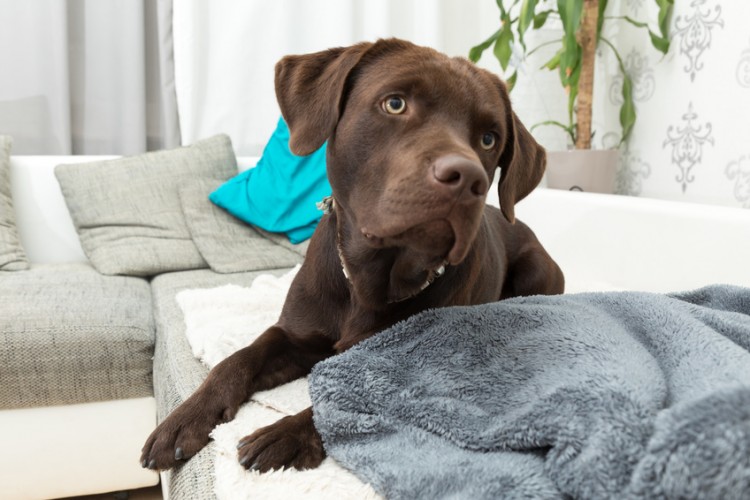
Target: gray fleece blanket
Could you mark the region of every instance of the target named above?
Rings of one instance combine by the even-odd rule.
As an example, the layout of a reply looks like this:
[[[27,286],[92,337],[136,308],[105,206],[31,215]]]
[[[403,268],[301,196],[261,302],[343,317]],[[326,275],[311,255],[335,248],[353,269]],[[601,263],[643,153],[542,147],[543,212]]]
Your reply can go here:
[[[687,293],[664,295],[626,292],[519,298],[486,305],[432,310],[413,317],[316,366],[309,380],[316,423],[329,454],[388,498],[530,498],[673,498],[750,499],[750,289],[714,286]]]

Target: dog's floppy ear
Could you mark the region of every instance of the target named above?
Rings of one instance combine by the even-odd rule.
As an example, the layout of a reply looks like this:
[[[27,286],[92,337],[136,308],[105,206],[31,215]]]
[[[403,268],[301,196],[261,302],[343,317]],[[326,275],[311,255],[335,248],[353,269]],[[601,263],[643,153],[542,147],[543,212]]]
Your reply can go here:
[[[501,209],[506,219],[512,224],[515,220],[514,207],[516,203],[525,197],[538,185],[542,178],[546,167],[546,153],[543,147],[537,143],[512,110],[507,90],[503,83],[499,82],[501,95],[506,109],[506,141],[499,160],[499,166],[501,170],[501,176],[498,186],[499,201]]]
[[[361,43],[350,47],[329,49],[325,51],[303,55],[286,56],[277,63],[275,69],[275,90],[282,114],[290,130],[290,148],[294,154],[304,156],[312,153],[325,143],[333,132],[339,119],[346,79],[363,55],[373,44]]]

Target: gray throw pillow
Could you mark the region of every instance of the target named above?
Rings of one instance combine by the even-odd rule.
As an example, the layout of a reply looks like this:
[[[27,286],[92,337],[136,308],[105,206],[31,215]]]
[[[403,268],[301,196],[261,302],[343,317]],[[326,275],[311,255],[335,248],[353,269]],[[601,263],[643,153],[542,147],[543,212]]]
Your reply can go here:
[[[0,271],[15,271],[28,269],[29,265],[26,256],[19,239],[16,226],[15,213],[11,195],[10,176],[10,153],[12,145],[12,137],[0,135]]]
[[[236,159],[229,137],[225,135],[218,135],[184,147],[117,159],[79,164],[57,165],[55,172],[85,253],[92,264],[101,274],[118,275],[150,276],[165,272],[203,268],[208,267],[192,240],[183,215],[178,188],[183,181],[190,179],[208,179],[225,180],[237,173]]]
[[[305,257],[311,240],[309,239],[301,243],[291,243],[286,234],[280,233],[271,233],[261,228],[255,227],[256,230],[263,236],[275,243],[298,254],[304,258]]]
[[[184,215],[194,242],[212,270],[219,273],[232,273],[292,267],[302,261],[302,255],[277,244],[261,235],[254,227],[236,218],[214,204],[208,199],[208,195],[223,183],[218,181],[195,179],[183,183],[179,190]]]

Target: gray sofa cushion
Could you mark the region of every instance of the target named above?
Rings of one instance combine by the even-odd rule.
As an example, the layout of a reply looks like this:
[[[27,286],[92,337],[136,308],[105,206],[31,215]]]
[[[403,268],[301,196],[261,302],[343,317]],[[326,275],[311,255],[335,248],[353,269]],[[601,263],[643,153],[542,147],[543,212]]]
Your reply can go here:
[[[197,178],[225,180],[237,173],[236,159],[228,135],[218,135],[186,147],[112,160],[79,164],[59,165],[55,171],[84,251],[96,269],[102,273],[147,276],[170,271],[205,268],[206,264],[192,240],[183,215],[178,192],[178,185],[185,180]]]
[[[28,269],[29,265],[19,239],[16,227],[15,216],[10,187],[10,153],[12,145],[12,137],[0,135],[0,271],[15,271]]]
[[[311,239],[303,241],[305,242],[295,244],[291,243],[286,235],[281,233],[271,233],[260,228],[255,228],[259,233],[268,239],[281,246],[305,258]]]
[[[150,286],[141,278],[103,276],[87,264],[34,265],[30,270],[19,273],[9,273],[1,278],[0,297],[0,409],[71,404],[148,396],[152,394],[152,357],[154,341],[154,330]]]
[[[280,270],[230,274],[218,274],[208,270],[198,270],[163,274],[152,279],[152,288],[157,339],[154,357],[154,392],[157,402],[158,421],[161,421],[196,390],[208,374],[208,369],[193,356],[190,345],[185,334],[185,325],[182,312],[175,298],[176,294],[184,289],[216,287],[231,284],[248,287],[257,276],[264,273],[281,275],[289,270]],[[213,498],[215,448],[213,442],[179,468],[168,471],[166,477],[167,486],[171,498],[181,499],[196,498]]]
[[[186,222],[194,242],[212,270],[221,273],[230,273],[279,268],[291,268],[300,261],[300,254],[277,244],[262,235],[252,226],[236,218],[214,204],[208,199],[208,195],[220,185],[221,181],[194,179],[185,182],[180,186],[179,191]]]

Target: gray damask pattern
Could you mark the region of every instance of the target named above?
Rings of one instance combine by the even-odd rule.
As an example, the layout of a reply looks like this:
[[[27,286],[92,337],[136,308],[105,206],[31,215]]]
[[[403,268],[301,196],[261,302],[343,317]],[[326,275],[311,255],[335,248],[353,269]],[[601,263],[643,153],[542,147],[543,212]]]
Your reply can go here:
[[[640,195],[642,191],[642,181],[650,176],[652,170],[650,165],[634,153],[628,150],[626,150],[621,153],[620,167],[616,182],[616,192],[619,194],[634,196]]]
[[[627,0],[627,5],[629,10],[634,14],[638,14],[639,9],[643,6],[644,0]]]
[[[722,11],[720,5],[715,5],[713,9],[709,7],[702,9],[707,0],[692,0],[691,5],[694,9],[692,15],[679,15],[675,17],[673,34],[674,38],[680,37],[680,53],[688,57],[688,62],[685,71],[690,74],[691,81],[694,81],[696,75],[704,66],[700,59],[703,53],[710,47],[713,35],[712,30],[718,26],[724,28],[724,22],[721,18]]]
[[[730,181],[734,181],[733,193],[738,202],[745,208],[750,208],[750,155],[743,155],[738,159],[733,161],[728,164],[725,170],[725,174]]]
[[[746,88],[750,88],[750,46],[743,51],[740,59],[737,66],[736,75],[737,80],[740,86]]]
[[[595,132],[592,137],[592,145],[593,149],[602,149],[600,150],[616,149],[620,146],[621,132],[617,131],[610,131],[605,133],[601,133]],[[596,140],[600,137],[601,141]]]
[[[633,86],[633,99],[637,102],[642,102],[646,101],[652,97],[655,91],[656,82],[653,69],[649,64],[649,60],[647,56],[640,54],[637,50],[633,49],[625,58],[623,62],[627,73],[631,78]],[[612,79],[612,84],[610,85],[609,98],[612,104],[619,105],[623,102],[622,96],[623,76],[619,74]]]
[[[688,111],[682,117],[683,125],[669,126],[667,130],[667,138],[663,143],[663,147],[672,146],[671,162],[680,169],[680,174],[675,177],[676,181],[681,184],[683,193],[685,193],[688,185],[694,181],[695,177],[691,171],[697,164],[702,162],[704,144],[708,143],[714,145],[711,122],[706,122],[705,125],[695,125],[698,115],[694,112],[692,102],[690,102]]]

